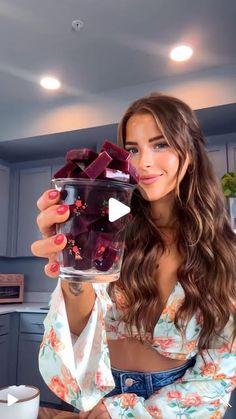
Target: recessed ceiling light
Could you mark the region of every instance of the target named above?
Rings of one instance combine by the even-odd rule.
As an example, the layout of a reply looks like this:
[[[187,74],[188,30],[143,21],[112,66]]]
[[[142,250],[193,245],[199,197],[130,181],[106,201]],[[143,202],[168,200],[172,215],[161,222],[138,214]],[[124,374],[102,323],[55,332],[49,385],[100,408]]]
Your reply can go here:
[[[46,89],[52,90],[56,90],[56,89],[60,88],[61,84],[60,81],[52,77],[45,77],[41,79],[40,84],[40,85]]]
[[[192,56],[193,52],[192,48],[186,45],[182,45],[175,47],[170,53],[170,58],[175,61],[185,61],[187,60]]]

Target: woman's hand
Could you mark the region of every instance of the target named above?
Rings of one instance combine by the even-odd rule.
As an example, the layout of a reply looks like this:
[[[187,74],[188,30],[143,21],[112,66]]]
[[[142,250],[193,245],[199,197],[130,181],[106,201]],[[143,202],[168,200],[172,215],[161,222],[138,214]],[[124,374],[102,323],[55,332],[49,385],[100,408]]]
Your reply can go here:
[[[58,277],[59,271],[59,264],[57,260],[57,253],[66,247],[67,240],[65,236],[60,234],[56,234],[56,224],[64,222],[69,218],[69,206],[59,204],[60,198],[60,192],[54,189],[50,189],[43,193],[37,202],[37,206],[41,212],[40,213],[37,218],[37,222],[39,229],[42,234],[42,239],[34,242],[31,246],[31,250],[34,255],[40,257],[48,258],[48,262],[44,269],[47,276],[54,278]]]
[[[79,419],[111,419],[111,416],[110,416],[106,407],[102,400],[100,400],[98,404],[91,410],[87,412],[80,412],[78,418]]]

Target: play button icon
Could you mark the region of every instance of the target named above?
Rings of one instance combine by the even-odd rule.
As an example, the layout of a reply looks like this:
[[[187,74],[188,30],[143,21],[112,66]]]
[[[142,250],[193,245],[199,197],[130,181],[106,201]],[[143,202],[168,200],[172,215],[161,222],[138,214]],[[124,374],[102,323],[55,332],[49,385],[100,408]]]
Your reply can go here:
[[[110,198],[108,202],[108,217],[110,222],[113,222],[129,213],[131,208],[121,202],[113,198]]]
[[[19,399],[18,399],[10,394],[11,393],[8,393],[7,398],[7,402],[8,406],[10,406],[16,403]]]

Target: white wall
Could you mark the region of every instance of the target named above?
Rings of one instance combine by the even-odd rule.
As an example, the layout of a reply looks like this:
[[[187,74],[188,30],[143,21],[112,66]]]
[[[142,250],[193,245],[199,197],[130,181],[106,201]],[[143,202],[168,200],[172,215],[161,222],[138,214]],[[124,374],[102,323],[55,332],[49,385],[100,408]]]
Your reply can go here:
[[[19,109],[11,108],[0,112],[0,141],[31,137],[48,134],[70,131],[109,124],[118,122],[122,114],[130,102],[139,97],[152,91],[156,90],[173,95],[185,101],[194,109],[198,109],[232,103],[236,103],[236,65],[223,68],[210,70],[199,73],[186,76],[182,75],[174,78],[165,78],[152,83],[129,87],[111,91],[98,95],[91,95],[85,99],[82,97],[72,101],[67,100],[62,103],[55,102],[41,107],[34,106],[29,109]]]

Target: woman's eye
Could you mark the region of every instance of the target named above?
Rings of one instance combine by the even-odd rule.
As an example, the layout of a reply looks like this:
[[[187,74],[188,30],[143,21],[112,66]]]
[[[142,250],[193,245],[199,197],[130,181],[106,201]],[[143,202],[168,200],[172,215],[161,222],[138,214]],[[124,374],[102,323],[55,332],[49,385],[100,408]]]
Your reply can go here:
[[[134,148],[127,149],[125,150],[132,154],[135,154],[131,151],[136,149],[137,151],[137,149],[133,147]]]
[[[156,149],[163,149],[167,147],[169,147],[169,146],[166,142],[164,143],[157,143],[152,146]],[[134,150],[138,150],[137,149],[136,147],[131,147],[133,148],[126,148],[126,150],[132,154],[135,154]]]
[[[169,146],[166,142],[164,143],[158,143],[153,146],[161,149]]]

